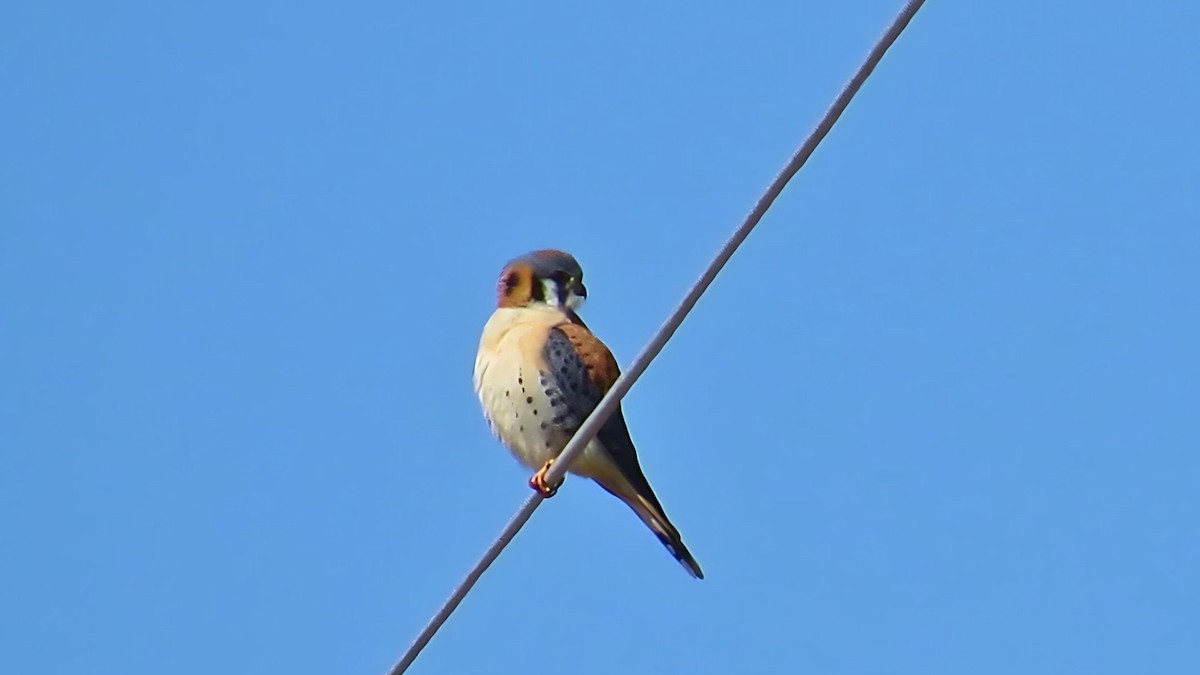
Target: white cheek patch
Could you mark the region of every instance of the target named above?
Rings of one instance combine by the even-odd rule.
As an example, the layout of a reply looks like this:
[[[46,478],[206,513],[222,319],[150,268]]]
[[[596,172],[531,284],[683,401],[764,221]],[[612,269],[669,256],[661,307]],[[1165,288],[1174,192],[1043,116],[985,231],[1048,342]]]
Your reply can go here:
[[[585,298],[576,294],[574,291],[568,291],[565,305],[573,310],[578,309],[584,302]]]
[[[559,290],[557,283],[550,279],[543,279],[542,282],[543,290],[543,294],[546,304],[556,307],[560,305]]]

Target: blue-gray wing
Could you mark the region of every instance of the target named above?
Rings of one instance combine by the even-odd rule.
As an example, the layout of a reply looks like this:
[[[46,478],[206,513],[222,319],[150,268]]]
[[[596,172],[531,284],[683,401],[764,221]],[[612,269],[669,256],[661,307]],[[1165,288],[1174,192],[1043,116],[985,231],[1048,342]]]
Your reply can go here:
[[[553,412],[552,423],[568,434],[574,434],[598,404],[603,395],[619,375],[615,360],[606,347],[585,328],[574,324],[566,324],[551,329],[544,350],[544,359],[550,371],[543,378]],[[635,490],[646,497],[661,510],[660,505],[643,473],[620,406],[618,407],[597,433],[597,439]]]

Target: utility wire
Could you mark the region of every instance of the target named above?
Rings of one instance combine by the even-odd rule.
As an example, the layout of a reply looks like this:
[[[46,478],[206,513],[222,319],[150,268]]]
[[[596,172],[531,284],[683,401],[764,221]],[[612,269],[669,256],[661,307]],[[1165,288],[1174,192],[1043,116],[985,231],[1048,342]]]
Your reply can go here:
[[[874,46],[861,66],[843,89],[817,125],[771,184],[739,227],[726,242],[699,279],[624,373],[619,377],[594,410],[573,436],[546,475],[546,482],[553,485],[563,478],[570,463],[596,435],[601,427],[614,412],[620,401],[666,344],[733,254],[759,222],[790,180],[806,162],[831,129],[871,73],[923,4],[925,0],[910,0]],[[387,675],[402,675],[483,574],[520,530],[545,499],[536,491],[521,507],[472,569],[421,632],[401,659],[393,666]]]

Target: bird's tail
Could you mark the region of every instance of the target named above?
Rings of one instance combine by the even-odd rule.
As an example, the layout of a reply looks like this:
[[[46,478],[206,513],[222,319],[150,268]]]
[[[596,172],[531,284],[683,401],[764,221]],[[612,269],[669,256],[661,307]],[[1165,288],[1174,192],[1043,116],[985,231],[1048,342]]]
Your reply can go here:
[[[631,489],[629,494],[620,494],[601,483],[601,486],[608,490],[627,504],[652,531],[668,551],[693,578],[703,579],[704,575],[698,563],[684,544],[678,531],[669,520],[652,492],[648,496]]]

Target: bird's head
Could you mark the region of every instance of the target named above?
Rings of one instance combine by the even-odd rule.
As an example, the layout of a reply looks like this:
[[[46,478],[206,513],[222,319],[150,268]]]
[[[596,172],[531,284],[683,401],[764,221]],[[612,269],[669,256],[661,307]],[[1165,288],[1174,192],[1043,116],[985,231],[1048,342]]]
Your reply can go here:
[[[501,272],[498,283],[498,307],[517,307],[534,306],[540,304],[573,311],[579,307],[588,294],[582,282],[583,271],[573,256],[561,250],[545,249],[532,252],[509,261]]]

